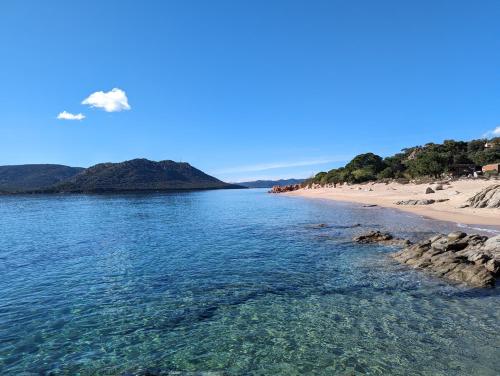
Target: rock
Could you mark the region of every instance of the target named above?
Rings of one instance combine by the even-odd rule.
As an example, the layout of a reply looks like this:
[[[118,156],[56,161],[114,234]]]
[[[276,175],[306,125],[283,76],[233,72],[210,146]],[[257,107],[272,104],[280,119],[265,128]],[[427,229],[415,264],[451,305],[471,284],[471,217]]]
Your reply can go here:
[[[371,243],[390,240],[394,238],[393,237],[390,233],[383,233],[379,231],[370,231],[370,232],[357,236],[353,239],[355,242],[362,243]]]
[[[437,191],[438,190],[443,190],[443,188],[444,190],[443,185],[439,184],[433,188]]]
[[[491,287],[495,285],[496,278],[500,276],[500,235],[489,238],[475,234],[468,235],[463,232],[457,231],[446,235],[439,234],[392,254],[393,259],[417,269],[422,269],[434,275],[456,282],[464,283],[476,287]]]
[[[449,201],[449,199],[445,198],[443,199],[437,199],[436,202],[439,203]]]
[[[500,235],[499,235],[492,237],[485,241],[484,244],[484,250],[488,252],[499,252],[499,259],[500,257]]]
[[[320,224],[316,224],[306,225],[306,228],[317,229],[326,229],[334,227],[337,228],[345,229],[352,228],[361,227],[361,225],[360,223],[356,223],[351,225],[340,226],[330,225],[323,223],[318,223]]]
[[[422,199],[420,200],[405,200],[399,201],[394,204],[398,205],[429,205],[435,203],[436,201],[432,199]]]
[[[427,240],[431,243],[432,243],[444,237],[445,236],[441,234],[437,234],[439,235],[436,235],[428,239],[430,240]]]
[[[373,204],[364,204],[366,205],[362,205],[362,207],[366,207],[367,208],[372,207],[376,207],[379,205]]]
[[[391,234],[387,232],[375,231],[369,231],[368,233],[362,234],[357,236],[353,238],[353,241],[359,243],[363,244],[367,244],[378,243],[388,245],[393,245],[406,246],[412,243],[406,239],[396,238]]]
[[[330,226],[324,223],[320,223],[320,224],[311,225],[310,227],[312,228],[319,229],[326,228],[330,227]]]
[[[498,260],[491,259],[485,263],[485,268],[492,273],[495,277],[499,277],[500,275],[500,261]]]
[[[436,192],[431,188],[431,187],[427,187],[425,191],[425,194],[431,194]]]
[[[472,197],[467,201],[470,207],[479,208],[500,208],[500,184],[495,184],[485,188],[478,193]]]
[[[298,184],[292,184],[294,185],[278,186],[273,186],[272,189],[267,193],[280,193],[294,191],[299,189],[302,187]]]
[[[455,241],[459,239],[461,239],[467,236],[467,234],[463,232],[457,231],[456,231],[447,235],[448,242],[449,241]]]
[[[431,199],[421,199],[423,200],[418,200],[417,205],[429,205],[435,203],[435,200]]]
[[[456,240],[458,241],[448,241],[448,243],[446,249],[454,252],[460,251],[466,248],[467,248],[468,244],[466,241]]]

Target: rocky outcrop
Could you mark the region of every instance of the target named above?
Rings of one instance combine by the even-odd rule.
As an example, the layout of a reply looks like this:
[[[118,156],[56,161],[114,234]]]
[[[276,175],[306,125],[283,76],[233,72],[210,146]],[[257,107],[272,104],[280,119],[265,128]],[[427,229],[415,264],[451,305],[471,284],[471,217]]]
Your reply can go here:
[[[434,275],[456,282],[464,283],[476,287],[491,287],[495,285],[496,278],[500,277],[500,235],[490,238],[476,234],[468,235],[462,232],[454,232],[447,235],[437,235],[416,244],[410,246],[392,255],[394,259],[417,269],[422,269]]]
[[[424,199],[414,200],[416,199],[404,200],[395,202],[396,205],[407,205],[411,206],[420,205],[430,205],[435,203],[439,203],[447,201],[449,201],[449,199],[445,198],[441,199]]]
[[[485,188],[467,201],[467,205],[470,207],[479,208],[500,208],[500,184],[496,184]]]
[[[412,243],[406,239],[396,238],[391,234],[387,232],[375,231],[370,231],[370,232],[359,235],[353,238],[353,241],[362,244],[370,244],[375,243],[387,245],[402,246],[406,246]]]
[[[272,189],[267,193],[280,193],[294,191],[299,189],[302,187],[298,184],[292,184],[294,185],[278,186],[273,186]]]
[[[412,199],[410,200],[406,200],[398,201],[394,204],[399,205],[428,205],[433,204],[437,201],[433,199],[424,199],[416,200]]]

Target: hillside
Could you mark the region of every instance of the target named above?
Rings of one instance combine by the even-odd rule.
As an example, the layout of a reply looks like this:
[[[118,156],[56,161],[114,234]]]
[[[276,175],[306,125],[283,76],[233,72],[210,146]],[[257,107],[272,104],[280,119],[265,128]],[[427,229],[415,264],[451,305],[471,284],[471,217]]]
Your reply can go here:
[[[237,184],[248,188],[271,188],[274,186],[284,186],[289,185],[300,184],[306,180],[304,179],[281,179],[279,180],[259,180],[255,181],[243,182]]]
[[[29,190],[43,189],[54,185],[60,182],[68,179],[74,176],[84,170],[83,168],[52,164],[29,164],[23,165],[0,166],[0,192],[17,192]]]
[[[468,176],[481,171],[481,167],[488,164],[500,163],[500,137],[488,140],[484,139],[465,141],[446,140],[441,144],[429,143],[423,146],[416,146],[404,149],[400,153],[384,158],[372,153],[359,154],[343,167],[333,169],[328,171],[320,172],[304,183],[309,184],[318,184],[359,183],[370,181],[389,179],[411,179],[428,177],[433,178],[439,178],[445,176]],[[499,173],[492,170],[491,174]]]
[[[117,163],[102,163],[88,168],[69,179],[42,191],[45,192],[110,192],[143,191],[182,190],[197,189],[210,189],[241,188],[240,186],[226,183],[206,174],[186,163],[179,163],[168,160],[157,162],[144,159],[136,159]]]

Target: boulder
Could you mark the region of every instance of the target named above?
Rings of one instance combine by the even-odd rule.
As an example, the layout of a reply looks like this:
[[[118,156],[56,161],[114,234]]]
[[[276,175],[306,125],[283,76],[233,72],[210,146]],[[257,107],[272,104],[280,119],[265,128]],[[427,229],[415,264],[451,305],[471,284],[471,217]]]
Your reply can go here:
[[[499,277],[500,275],[500,260],[491,259],[485,263],[485,268],[492,273],[495,277]]]
[[[358,243],[365,244],[377,243],[387,245],[402,246],[406,246],[412,243],[406,239],[396,238],[391,234],[387,232],[375,231],[369,231],[369,232],[359,235],[353,238],[353,241]]]
[[[467,236],[467,234],[463,232],[459,231],[457,231],[450,233],[447,237],[448,241],[457,241],[455,240],[461,239]]]
[[[494,252],[499,250],[500,248],[500,235],[497,235],[486,240],[484,243],[483,249],[488,252]]]
[[[298,184],[292,184],[294,185],[278,186],[273,186],[272,189],[267,193],[281,193],[293,191],[298,190],[302,187]]]
[[[313,225],[309,226],[312,228],[319,229],[325,228],[329,228],[330,226],[324,223],[320,223],[318,224]]]
[[[476,234],[468,235],[464,232],[456,231],[447,235],[439,234],[408,247],[391,255],[394,259],[411,267],[424,270],[432,274],[454,282],[459,282],[475,287],[491,287],[495,285],[496,278],[500,276],[500,235],[490,238]]]
[[[436,192],[431,188],[431,187],[427,187],[425,191],[425,194],[431,194]]]
[[[429,205],[435,203],[436,201],[432,199],[423,199],[419,200],[409,199],[411,200],[406,200],[398,201],[394,204],[399,205]]]
[[[475,195],[468,200],[467,199],[467,203],[470,207],[477,208],[500,208],[500,184],[495,184],[485,188]]]

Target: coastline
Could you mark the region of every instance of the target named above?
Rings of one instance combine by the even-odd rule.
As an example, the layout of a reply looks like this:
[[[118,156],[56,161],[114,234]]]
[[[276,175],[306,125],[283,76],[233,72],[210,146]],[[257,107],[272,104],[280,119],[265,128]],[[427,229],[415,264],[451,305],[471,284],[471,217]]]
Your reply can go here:
[[[395,209],[434,219],[468,225],[478,225],[497,226],[500,230],[500,209],[482,208],[458,208],[471,197],[486,187],[496,183],[492,181],[480,180],[458,180],[444,186],[444,190],[438,190],[431,194],[424,194],[429,184],[374,183],[351,185],[345,185],[334,188],[320,188],[310,189],[304,188],[295,191],[283,193],[288,196],[297,196],[316,199],[324,199],[372,205]],[[426,199],[448,199],[444,202],[439,202],[429,205],[396,205],[396,201],[415,200]]]

